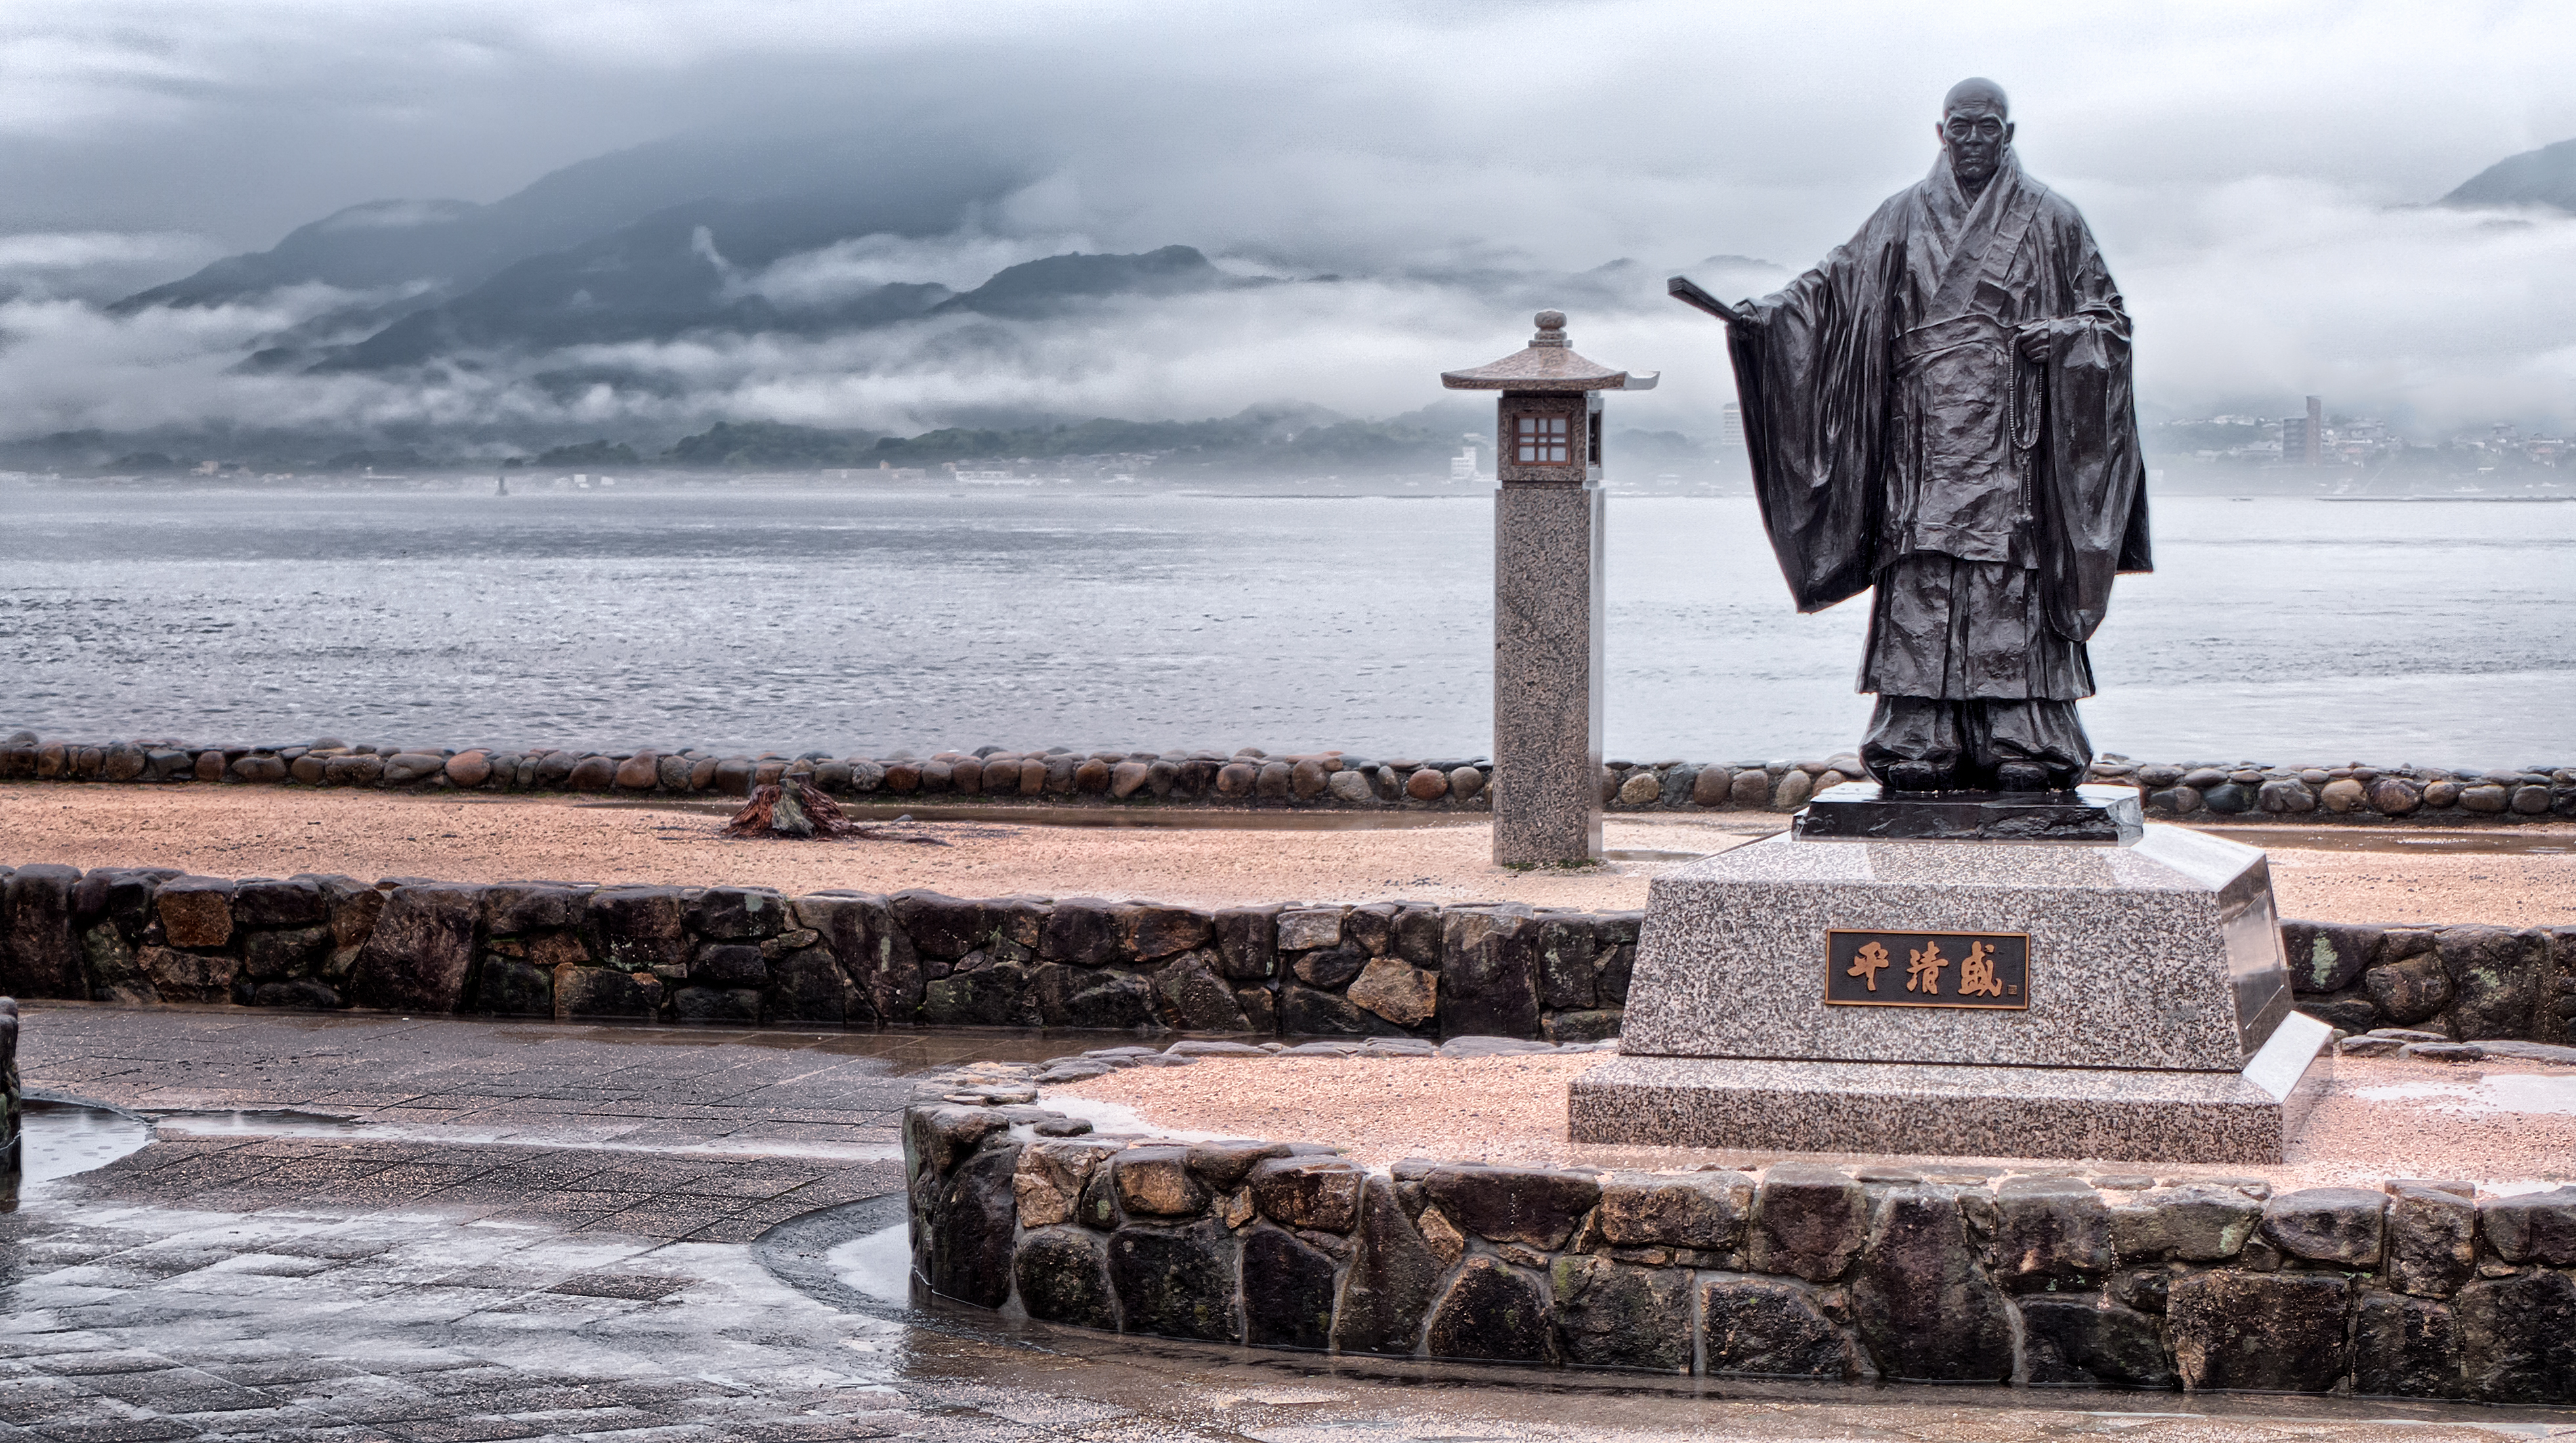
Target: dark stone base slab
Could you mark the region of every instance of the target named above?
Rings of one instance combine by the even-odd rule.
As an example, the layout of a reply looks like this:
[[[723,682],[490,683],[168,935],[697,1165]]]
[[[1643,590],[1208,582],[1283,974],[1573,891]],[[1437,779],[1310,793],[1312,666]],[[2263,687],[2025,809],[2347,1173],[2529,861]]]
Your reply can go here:
[[[2136,790],[2124,786],[2086,786],[2055,793],[1954,792],[1917,794],[1888,792],[1875,782],[1851,782],[1832,787],[1814,797],[1793,821],[1793,835],[1801,840],[1856,840],[2017,841],[2128,846],[2144,835],[2143,810]]]
[[[2331,1072],[2330,1028],[2302,1015],[2292,1015],[2241,1073],[1622,1056],[1579,1076],[1570,1087],[1569,1136],[1575,1142],[1809,1152],[2094,1159],[2148,1162],[2277,1163]]]

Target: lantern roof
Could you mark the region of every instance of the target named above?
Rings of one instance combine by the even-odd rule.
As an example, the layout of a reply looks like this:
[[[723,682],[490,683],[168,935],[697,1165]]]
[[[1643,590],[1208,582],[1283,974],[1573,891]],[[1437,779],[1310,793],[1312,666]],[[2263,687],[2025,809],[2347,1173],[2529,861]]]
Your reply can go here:
[[[1635,374],[1610,368],[1579,355],[1570,348],[1565,331],[1565,314],[1547,309],[1536,314],[1537,333],[1523,350],[1482,367],[1441,373],[1444,386],[1451,389],[1577,392],[1603,390],[1651,390],[1658,382],[1660,372]]]

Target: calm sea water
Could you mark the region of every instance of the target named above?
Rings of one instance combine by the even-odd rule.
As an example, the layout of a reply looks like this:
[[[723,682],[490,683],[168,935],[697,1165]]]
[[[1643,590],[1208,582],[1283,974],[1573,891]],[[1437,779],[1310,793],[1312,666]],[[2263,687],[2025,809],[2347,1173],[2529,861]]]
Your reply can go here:
[[[1491,510],[1489,499],[860,493],[785,488],[549,494],[123,491],[0,485],[0,731],[279,742],[329,735],[401,745],[711,746],[848,753],[983,745],[1340,747],[1376,755],[1479,754],[1489,747]],[[2576,504],[2362,504],[2179,497],[2156,504],[2158,574],[2123,579],[2093,653],[2103,693],[2086,708],[2097,746],[2142,757],[2496,765],[2576,762]],[[1797,617],[1745,498],[1612,497],[1609,507],[1608,748],[1619,757],[1733,760],[1825,754],[1854,743],[1868,704],[1852,693],[1866,602]]]

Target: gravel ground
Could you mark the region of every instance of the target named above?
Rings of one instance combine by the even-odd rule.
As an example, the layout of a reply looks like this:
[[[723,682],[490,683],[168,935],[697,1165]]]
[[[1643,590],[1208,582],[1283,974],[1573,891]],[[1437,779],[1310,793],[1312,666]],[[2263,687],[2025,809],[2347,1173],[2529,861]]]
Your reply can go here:
[[[544,877],[570,880],[774,886],[793,893],[837,887],[887,891],[922,886],[968,897],[1018,893],[1146,897],[1189,906],[1300,899],[1351,903],[1399,898],[1446,902],[1503,900],[1600,910],[1643,907],[1649,878],[1677,864],[1668,858],[1614,861],[1592,874],[1515,873],[1492,866],[1487,823],[1349,831],[1233,830],[935,823],[913,829],[951,843],[943,848],[878,841],[728,841],[717,835],[721,819],[706,812],[584,806],[567,799],[419,797],[350,791],[26,783],[0,786],[0,864],[43,860],[79,866],[164,865],[212,875],[286,875],[305,870],[478,882]],[[2479,923],[2520,926],[2576,923],[2576,831],[2550,831],[2571,850],[2556,854],[2415,855],[2383,852],[2271,850],[2273,875],[2282,915],[2325,921]],[[1736,815],[1608,820],[1604,835],[1611,851],[1703,854],[1742,844],[1777,819]]]
[[[1204,1058],[1190,1067],[1130,1069],[1044,1092],[1043,1103],[1090,1117],[1103,1132],[1132,1126],[1214,1136],[1333,1142],[1373,1165],[1409,1158],[1674,1170],[1709,1165],[1759,1168],[1782,1155],[1728,1150],[1580,1145],[1565,1141],[1567,1084],[1610,1053],[1469,1059]],[[2332,1087],[2280,1167],[2156,1165],[2150,1170],[2171,1177],[2269,1176],[2279,1188],[2377,1184],[2391,1177],[2459,1178],[2509,1184],[2576,1179],[2576,1068],[2472,1066],[2403,1060],[2338,1058]],[[2080,1165],[2061,1160],[1922,1158],[1856,1153],[1826,1159],[1956,1168],[1966,1165],[2011,1165],[2052,1171]],[[2106,1171],[2140,1171],[2114,1162]]]

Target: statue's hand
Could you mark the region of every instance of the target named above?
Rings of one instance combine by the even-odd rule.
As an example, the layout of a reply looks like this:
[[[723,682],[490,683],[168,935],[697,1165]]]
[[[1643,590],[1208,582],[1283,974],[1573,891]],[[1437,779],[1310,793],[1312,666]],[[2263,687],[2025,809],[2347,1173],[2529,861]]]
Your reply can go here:
[[[2053,349],[2054,329],[2046,324],[2024,327],[2019,333],[2016,345],[2018,352],[2023,358],[2037,362],[2045,362],[2050,358]]]

